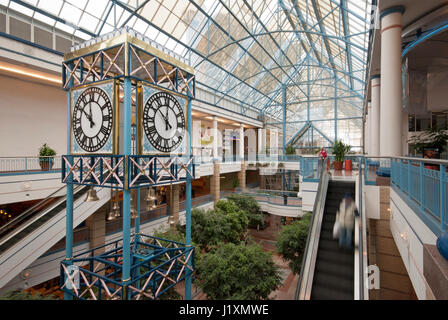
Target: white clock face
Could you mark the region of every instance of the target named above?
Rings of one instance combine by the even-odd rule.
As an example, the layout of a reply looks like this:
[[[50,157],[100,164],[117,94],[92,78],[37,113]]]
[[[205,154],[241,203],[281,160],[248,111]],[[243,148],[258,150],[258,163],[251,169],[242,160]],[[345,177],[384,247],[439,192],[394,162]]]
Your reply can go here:
[[[183,109],[177,99],[171,94],[164,92],[160,92],[151,96],[145,105],[143,112],[143,127],[146,135],[152,146],[156,149],[162,152],[171,152],[178,148],[183,140],[185,132],[185,117]]]
[[[88,152],[95,152],[99,150],[105,145],[111,134],[113,125],[113,111],[112,104],[107,94],[102,89],[95,87],[91,87],[82,92],[82,93],[77,100],[73,112],[73,128],[74,136],[79,146],[84,150]]]

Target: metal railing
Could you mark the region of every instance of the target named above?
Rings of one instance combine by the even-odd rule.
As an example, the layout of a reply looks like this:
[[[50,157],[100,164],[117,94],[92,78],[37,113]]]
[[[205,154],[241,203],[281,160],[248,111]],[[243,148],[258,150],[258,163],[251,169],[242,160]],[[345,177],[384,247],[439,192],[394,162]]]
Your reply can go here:
[[[399,190],[402,197],[419,216],[424,223],[437,235],[447,229],[447,188],[448,176],[447,171],[448,161],[417,158],[399,157],[395,157],[391,159],[391,186]]]
[[[356,192],[357,196],[357,205],[359,216],[355,218],[355,226],[354,231],[355,235],[354,240],[355,245],[354,252],[354,300],[369,300],[367,282],[368,277],[367,232],[365,201],[363,201],[363,185],[362,166],[359,166],[358,171],[357,184],[357,188]]]
[[[30,174],[34,174],[54,172],[59,172],[61,169],[61,156],[55,156],[53,157],[0,157],[0,176],[13,175]]]
[[[322,169],[319,174],[319,183],[316,198],[313,209],[313,213],[310,224],[300,272],[298,285],[296,293],[296,300],[309,300],[311,296],[311,291],[314,277],[315,265],[319,243],[322,222],[325,205],[328,186],[330,178],[327,169],[327,163],[331,160],[327,158],[323,163]]]
[[[238,188],[234,191],[221,191],[220,197],[223,198],[233,195],[247,195],[251,196],[256,200],[260,202],[265,202],[270,204],[283,206],[290,207],[302,207],[302,198],[297,196],[297,192],[275,190],[245,189],[243,190]]]

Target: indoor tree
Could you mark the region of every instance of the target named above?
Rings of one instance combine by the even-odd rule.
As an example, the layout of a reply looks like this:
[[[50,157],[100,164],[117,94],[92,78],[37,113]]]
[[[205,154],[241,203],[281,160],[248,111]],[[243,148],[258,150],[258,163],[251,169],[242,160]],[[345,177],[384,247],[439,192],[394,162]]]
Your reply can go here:
[[[234,202],[238,208],[242,210],[246,213],[248,220],[248,226],[252,228],[257,228],[257,226],[264,229],[264,215],[261,210],[260,206],[253,196],[247,195],[234,194],[228,197],[227,199]]]
[[[307,238],[309,230],[309,227],[312,215],[311,213],[306,213],[301,219],[296,221],[289,225],[284,226],[281,231],[278,235],[276,246],[276,251],[281,254],[284,260],[289,262],[289,266],[294,273],[297,274],[300,272],[301,265],[306,245]]]
[[[281,279],[278,268],[273,262],[271,253],[265,251],[258,245],[250,245],[227,243],[219,246],[204,255],[196,264],[195,268],[198,275],[197,283],[210,299],[254,300],[267,299],[270,293],[277,288],[281,283]]]

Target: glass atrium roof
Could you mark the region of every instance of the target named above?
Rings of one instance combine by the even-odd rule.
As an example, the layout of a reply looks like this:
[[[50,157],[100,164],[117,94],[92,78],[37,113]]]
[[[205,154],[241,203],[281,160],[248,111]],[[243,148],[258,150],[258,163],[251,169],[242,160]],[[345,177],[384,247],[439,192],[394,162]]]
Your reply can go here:
[[[288,121],[303,121],[341,119],[361,117],[365,82],[370,21],[370,5],[368,0],[152,0],[0,0],[0,4],[85,40],[126,25],[147,36],[168,49],[184,57],[195,70],[198,86],[217,93],[216,104],[225,97],[243,106],[277,118],[282,106],[282,86],[286,86],[286,99],[288,107]]]

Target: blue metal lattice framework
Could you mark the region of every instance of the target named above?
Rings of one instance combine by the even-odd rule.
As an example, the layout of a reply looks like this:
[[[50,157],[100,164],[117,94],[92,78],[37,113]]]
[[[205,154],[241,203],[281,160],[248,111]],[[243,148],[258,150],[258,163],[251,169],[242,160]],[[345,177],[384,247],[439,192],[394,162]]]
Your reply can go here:
[[[60,268],[61,290],[75,299],[84,300],[126,300],[157,299],[164,293],[193,273],[194,248],[178,242],[141,234],[131,242],[131,258],[132,262],[130,271],[132,280],[125,283],[121,280],[123,272],[123,240],[117,240],[102,246],[78,254],[71,259],[63,261]]]
[[[262,119],[273,125],[282,120],[282,108],[286,109],[287,121],[284,132],[288,141],[308,120],[330,140],[341,138],[353,146],[361,146],[362,111],[367,61],[367,53],[371,8],[370,1],[346,0],[237,0],[187,0],[183,1],[137,0],[85,1],[81,4],[72,0],[53,0],[50,5],[45,1],[9,0],[6,8],[26,13],[32,18],[62,29],[74,36],[75,42],[101,36],[121,27],[128,26],[151,39],[155,44],[178,59],[183,58],[196,70],[195,90],[200,89],[211,93],[213,97],[204,102],[220,106],[226,99],[239,106],[242,114],[253,116],[259,113]],[[282,86],[286,86],[286,103],[282,101]]]

